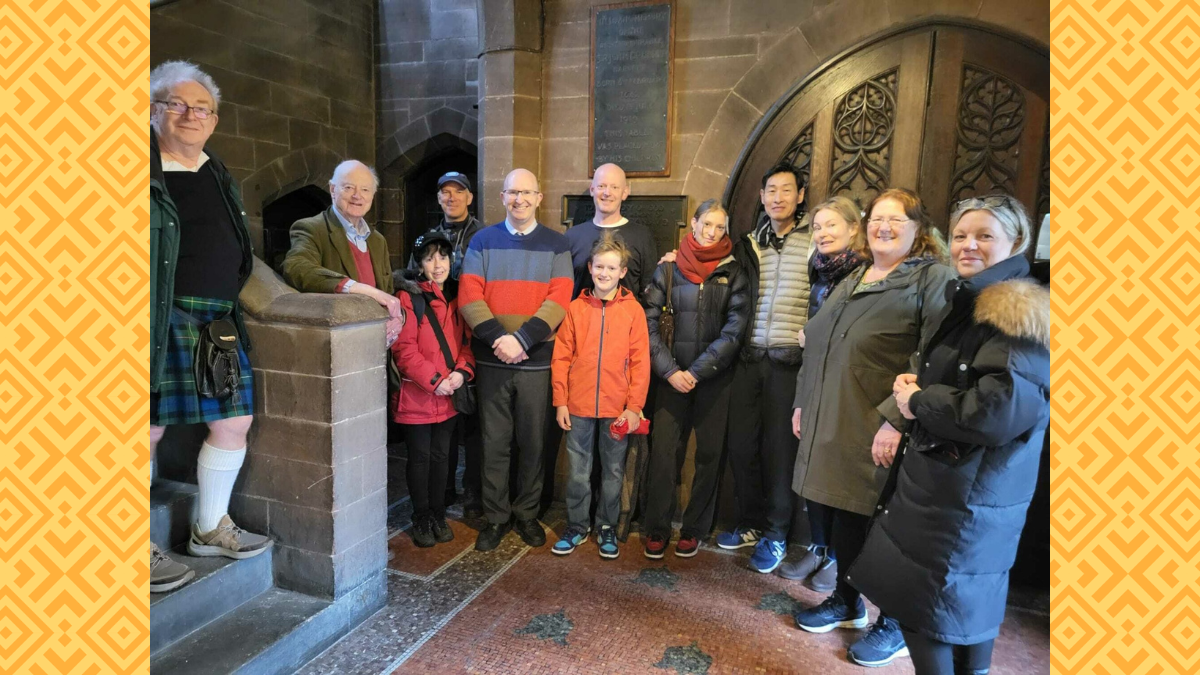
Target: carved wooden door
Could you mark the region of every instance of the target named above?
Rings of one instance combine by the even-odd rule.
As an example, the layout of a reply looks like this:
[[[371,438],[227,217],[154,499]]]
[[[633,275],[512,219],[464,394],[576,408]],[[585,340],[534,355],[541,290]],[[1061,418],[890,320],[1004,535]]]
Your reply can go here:
[[[937,224],[944,229],[953,203],[965,197],[999,191],[1015,195],[1024,202],[1037,223],[1048,210],[1048,122],[1049,56],[1013,39],[977,29],[955,26],[929,26],[873,43],[837,61],[798,87],[749,145],[732,182],[730,206],[738,231],[750,229],[761,211],[758,194],[762,173],[783,159],[798,165],[809,181],[806,203],[810,206],[834,194],[850,196],[864,205],[882,190],[894,186],[916,189]]]

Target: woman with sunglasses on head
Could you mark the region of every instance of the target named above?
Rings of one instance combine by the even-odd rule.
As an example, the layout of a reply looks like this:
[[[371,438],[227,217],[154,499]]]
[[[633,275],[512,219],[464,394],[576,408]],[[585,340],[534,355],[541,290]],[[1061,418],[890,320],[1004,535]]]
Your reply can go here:
[[[947,290],[952,299],[932,331],[925,335],[916,373],[897,377],[893,397],[902,416],[913,421],[905,454],[896,474],[894,493],[886,501],[857,561],[849,572],[854,584],[901,624],[917,674],[987,674],[993,645],[1004,615],[1010,570],[1036,484],[1044,433],[1048,426],[1050,293],[1029,278],[1025,252],[1032,238],[1029,217],[1021,204],[1009,196],[960,201],[951,218],[951,254],[960,277]]]
[[[806,344],[794,402],[793,431],[800,439],[793,479],[793,490],[804,498],[822,505],[833,512],[833,542],[840,568],[833,594],[818,606],[795,613],[796,624],[804,631],[822,633],[838,628],[862,628],[868,625],[867,611],[860,594],[843,571],[860,552],[869,523],[907,423],[900,414],[891,395],[896,375],[909,371],[918,340],[945,303],[944,288],[955,272],[941,262],[947,258],[945,242],[927,217],[919,197],[907,189],[892,188],[878,195],[869,205],[867,221],[855,239],[855,249],[869,263],[840,282],[805,328]],[[868,633],[848,650],[851,659],[863,666],[879,666],[907,653],[896,621],[881,615]]]

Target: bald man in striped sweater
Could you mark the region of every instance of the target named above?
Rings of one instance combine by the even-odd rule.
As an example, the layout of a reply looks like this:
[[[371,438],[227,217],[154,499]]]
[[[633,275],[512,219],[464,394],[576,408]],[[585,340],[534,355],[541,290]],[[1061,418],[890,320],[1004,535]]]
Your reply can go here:
[[[563,235],[536,222],[536,210],[542,199],[535,175],[524,169],[516,169],[506,176],[502,196],[507,215],[505,221],[479,231],[471,240],[463,264],[458,297],[462,315],[473,332],[472,347],[477,363],[478,394],[483,441],[482,502],[488,525],[477,535],[476,550],[485,551],[494,549],[514,526],[525,544],[536,547],[545,545],[545,533],[536,516],[543,482],[543,449],[550,395],[550,367],[556,329],[566,314],[573,286],[573,271],[569,243]],[[518,493],[510,499],[509,481],[512,443],[514,432],[518,451]]]

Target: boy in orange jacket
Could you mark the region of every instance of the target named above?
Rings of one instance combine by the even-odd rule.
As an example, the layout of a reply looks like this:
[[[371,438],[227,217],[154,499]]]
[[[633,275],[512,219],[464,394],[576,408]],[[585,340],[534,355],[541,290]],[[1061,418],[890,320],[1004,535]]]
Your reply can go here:
[[[622,419],[629,434],[642,424],[641,413],[648,391],[650,376],[649,335],[644,311],[634,294],[618,285],[626,274],[630,252],[622,242],[606,234],[593,247],[588,265],[595,289],[585,291],[569,305],[567,315],[559,328],[552,359],[553,402],[559,426],[566,431],[570,475],[567,487],[568,528],[551,550],[557,555],[567,555],[588,538],[594,440],[598,435],[602,477],[600,501],[596,512],[597,540],[601,558],[611,559],[619,556],[615,527],[620,507],[620,499],[628,441],[626,435],[617,440],[608,432],[613,423]]]

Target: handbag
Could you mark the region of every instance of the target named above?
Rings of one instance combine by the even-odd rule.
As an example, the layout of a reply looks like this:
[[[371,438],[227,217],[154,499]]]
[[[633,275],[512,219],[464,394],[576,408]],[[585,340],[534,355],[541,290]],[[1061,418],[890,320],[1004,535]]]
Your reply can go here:
[[[241,381],[241,373],[237,350],[239,336],[235,323],[227,317],[215,319],[204,325],[190,314],[177,307],[173,309],[177,315],[198,328],[199,335],[193,356],[193,376],[199,397],[219,400],[228,398],[238,393]]]
[[[665,288],[666,302],[658,322],[658,331],[660,338],[669,351],[673,351],[675,324],[675,316],[673,308],[672,295],[674,268],[673,263],[667,262],[665,268],[666,284]]]
[[[476,391],[474,383],[464,382],[464,384],[451,393],[451,401],[456,411],[465,415],[475,415],[478,409]],[[430,325],[438,341],[448,368],[452,373],[455,369],[455,362],[437,317],[435,313],[428,318]]]

